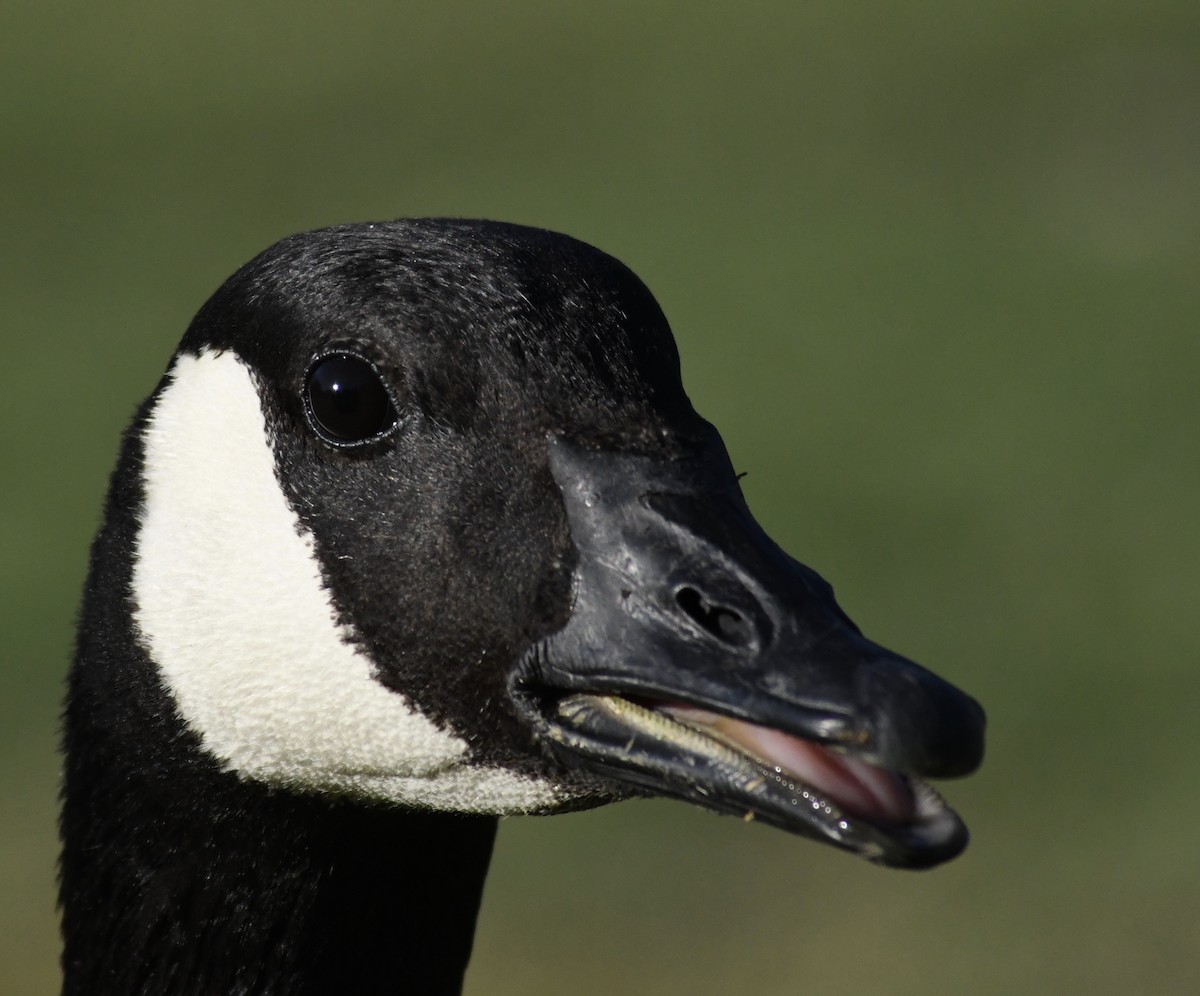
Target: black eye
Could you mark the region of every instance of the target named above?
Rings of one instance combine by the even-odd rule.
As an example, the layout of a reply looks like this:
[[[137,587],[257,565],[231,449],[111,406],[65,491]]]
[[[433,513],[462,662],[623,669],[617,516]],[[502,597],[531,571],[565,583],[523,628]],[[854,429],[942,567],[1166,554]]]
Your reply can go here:
[[[350,445],[370,440],[384,434],[396,424],[398,416],[387,389],[374,367],[365,359],[351,354],[336,354],[319,359],[309,371],[306,388],[306,403],[309,416],[317,432],[330,442],[340,445]]]

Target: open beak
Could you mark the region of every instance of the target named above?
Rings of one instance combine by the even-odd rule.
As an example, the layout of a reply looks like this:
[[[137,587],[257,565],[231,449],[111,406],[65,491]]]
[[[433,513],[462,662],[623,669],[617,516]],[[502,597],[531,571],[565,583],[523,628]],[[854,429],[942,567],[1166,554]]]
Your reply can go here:
[[[985,715],[976,701],[923,668],[866,639],[836,604],[829,584],[776,546],[752,518],[716,430],[685,457],[673,460],[599,450],[557,438],[550,443],[550,467],[563,495],[577,559],[573,612],[564,628],[531,648],[513,680],[512,697],[537,737],[561,762],[638,792],[674,797],[811,836],[891,867],[927,867],[957,856],[969,839],[964,824],[923,779],[967,775],[981,763]]]

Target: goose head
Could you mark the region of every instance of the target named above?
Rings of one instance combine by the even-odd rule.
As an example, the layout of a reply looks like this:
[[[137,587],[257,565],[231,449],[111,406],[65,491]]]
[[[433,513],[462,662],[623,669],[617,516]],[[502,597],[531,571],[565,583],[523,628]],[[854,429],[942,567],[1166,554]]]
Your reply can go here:
[[[922,868],[952,858],[966,845],[965,825],[925,780],[969,774],[982,760],[984,716],[976,701],[925,669],[867,639],[842,610],[825,580],[781,550],[753,520],[719,434],[689,404],[670,328],[647,288],[618,261],[565,236],[497,223],[427,220],[333,228],[284,240],[239,270],[202,308],[134,429],[143,480],[129,593],[135,630],[185,728],[224,771],[286,791],[465,813],[544,813],[581,808],[635,795],[667,795],[829,843],[885,865]]]

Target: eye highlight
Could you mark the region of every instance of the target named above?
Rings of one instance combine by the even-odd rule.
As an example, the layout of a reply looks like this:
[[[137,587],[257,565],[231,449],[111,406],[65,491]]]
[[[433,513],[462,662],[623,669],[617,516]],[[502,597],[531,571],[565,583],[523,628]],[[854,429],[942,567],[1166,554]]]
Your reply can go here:
[[[366,359],[350,353],[338,353],[322,357],[313,364],[307,376],[304,394],[306,412],[315,431],[329,443],[339,446],[352,446],[381,437],[395,426],[399,418],[389,392],[376,368]]]

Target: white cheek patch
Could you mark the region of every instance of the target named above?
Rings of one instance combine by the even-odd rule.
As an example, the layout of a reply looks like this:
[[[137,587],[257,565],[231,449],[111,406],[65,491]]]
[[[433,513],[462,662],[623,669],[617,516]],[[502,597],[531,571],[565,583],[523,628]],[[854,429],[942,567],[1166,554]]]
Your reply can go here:
[[[248,368],[232,353],[179,355],[145,431],[145,509],[137,546],[133,583],[136,626],[183,718],[211,754],[244,777],[306,790],[338,792],[456,811],[506,813],[551,808],[559,796],[549,783],[469,762],[465,742],[432,722],[403,697],[374,681],[372,662],[349,641],[350,632],[337,622],[310,535],[304,530],[279,485],[258,391]]]

